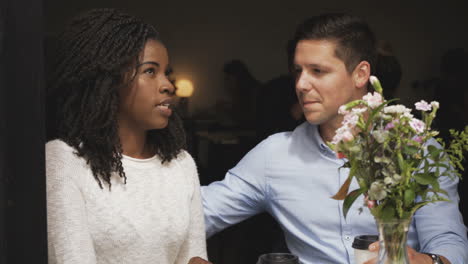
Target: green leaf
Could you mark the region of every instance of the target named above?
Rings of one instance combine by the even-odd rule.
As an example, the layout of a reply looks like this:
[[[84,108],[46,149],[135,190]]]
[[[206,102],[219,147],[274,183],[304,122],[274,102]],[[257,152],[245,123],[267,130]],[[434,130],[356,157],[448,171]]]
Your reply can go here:
[[[398,165],[403,175],[406,171],[407,167],[407,165],[402,156],[401,153],[397,153],[397,159]]]
[[[424,185],[428,185],[434,182],[435,178],[436,177],[433,177],[431,173],[419,173],[414,175],[414,179],[420,184]]]
[[[449,169],[450,168],[449,165],[448,165],[444,163],[438,162],[434,162],[436,163],[432,163],[428,165],[428,167],[432,167],[441,168]]]
[[[440,185],[438,181],[436,180],[434,180],[431,184],[433,188],[436,192],[440,192],[441,188],[440,190]]]
[[[345,199],[343,205],[343,214],[346,219],[346,217],[348,212],[350,207],[351,207],[354,202],[360,195],[364,193],[364,189],[362,188],[354,190],[353,191],[349,193],[347,197]]]
[[[405,145],[403,148],[405,154],[409,155],[413,155],[417,153],[418,153],[419,149],[419,148],[415,146]]]
[[[411,205],[414,202],[415,198],[415,193],[413,189],[406,189],[404,193],[404,203],[405,207],[407,207]]]
[[[382,209],[381,216],[384,221],[386,220],[390,220],[395,218],[395,210],[391,203]]]
[[[432,159],[436,159],[439,158],[440,154],[443,150],[436,147],[432,145],[429,145],[427,148],[430,155]]]
[[[411,215],[413,215],[416,211],[417,210],[421,207],[426,205],[430,203],[431,203],[431,201],[427,201],[425,202],[421,202],[416,204],[411,210]]]

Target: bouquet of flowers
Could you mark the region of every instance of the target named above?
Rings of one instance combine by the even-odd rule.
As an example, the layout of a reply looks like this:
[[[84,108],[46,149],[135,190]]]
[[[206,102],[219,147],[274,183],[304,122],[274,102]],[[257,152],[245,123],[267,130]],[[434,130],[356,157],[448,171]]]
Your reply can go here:
[[[328,143],[340,158],[346,158],[346,163],[342,166],[350,169],[349,176],[338,192],[333,198],[344,200],[343,210],[345,216],[355,200],[361,195],[365,196],[365,206],[369,208],[374,217],[378,220],[410,219],[416,210],[429,203],[440,201],[447,201],[446,193],[439,185],[438,178],[443,176],[454,177],[462,177],[458,170],[462,170],[463,152],[468,149],[468,125],[463,132],[451,131],[452,139],[447,145],[437,136],[438,132],[430,129],[439,107],[439,102],[428,103],[423,100],[415,104],[415,109],[421,111],[421,119],[415,118],[408,107],[399,104],[391,105],[395,100],[385,100],[382,96],[382,88],[377,78],[371,75],[370,81],[376,92],[366,94],[361,100],[354,101],[340,107],[339,114],[344,115],[342,126],[337,130],[333,141]],[[353,177],[358,181],[359,188],[348,193],[350,184]]]

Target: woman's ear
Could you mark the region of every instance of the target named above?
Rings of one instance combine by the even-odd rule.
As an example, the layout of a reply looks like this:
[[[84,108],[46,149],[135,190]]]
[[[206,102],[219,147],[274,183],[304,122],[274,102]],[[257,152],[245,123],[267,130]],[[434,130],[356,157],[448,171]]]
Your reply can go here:
[[[355,68],[352,76],[354,83],[357,88],[366,88],[370,75],[371,68],[370,64],[366,61],[361,61]]]

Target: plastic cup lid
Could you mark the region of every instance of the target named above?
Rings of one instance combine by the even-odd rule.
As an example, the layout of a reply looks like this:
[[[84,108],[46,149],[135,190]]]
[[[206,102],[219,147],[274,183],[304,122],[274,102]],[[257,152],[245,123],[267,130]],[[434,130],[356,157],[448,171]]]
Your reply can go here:
[[[294,264],[299,263],[298,257],[292,254],[286,253],[267,253],[269,254],[264,254],[259,257],[259,262],[258,260],[257,264],[264,264],[262,263],[269,264]]]
[[[356,236],[354,239],[352,246],[353,248],[358,249],[367,250],[370,244],[374,243],[374,242],[378,241],[378,236],[376,235],[362,235],[360,236]]]

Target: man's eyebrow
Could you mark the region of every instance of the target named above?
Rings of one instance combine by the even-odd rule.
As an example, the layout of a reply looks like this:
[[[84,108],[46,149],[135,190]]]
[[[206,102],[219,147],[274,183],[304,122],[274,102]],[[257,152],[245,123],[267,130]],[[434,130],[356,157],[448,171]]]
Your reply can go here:
[[[314,64],[308,64],[305,66],[309,68],[318,67],[323,67],[323,65],[321,65],[313,63]]]
[[[314,63],[310,63],[312,64],[308,64],[304,65],[304,68],[310,69],[311,68],[321,68],[326,67],[326,66]],[[298,64],[293,64],[293,67],[299,68],[303,68],[303,66]]]

